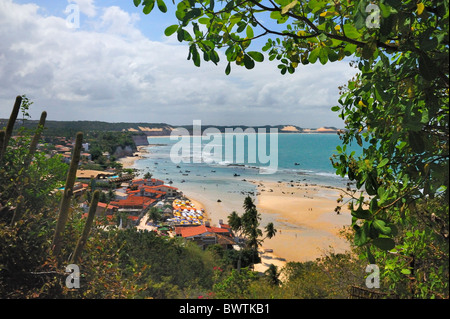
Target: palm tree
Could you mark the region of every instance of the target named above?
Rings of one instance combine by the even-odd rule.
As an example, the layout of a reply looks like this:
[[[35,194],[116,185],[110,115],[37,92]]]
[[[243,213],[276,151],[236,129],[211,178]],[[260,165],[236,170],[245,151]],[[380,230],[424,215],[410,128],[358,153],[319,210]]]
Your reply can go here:
[[[242,221],[238,214],[237,215],[236,211],[233,211],[228,217],[228,223],[231,228],[234,232],[238,232],[241,228],[242,224]]]
[[[160,219],[161,221],[161,213],[159,209],[155,207],[151,207],[147,214],[149,219],[152,220],[153,220],[154,223],[157,223]]]
[[[152,176],[152,173],[148,172],[146,174],[145,172],[144,179],[148,179],[147,180],[152,178],[153,174]]]
[[[274,227],[273,223],[272,222],[268,224],[267,224],[265,228],[266,234],[266,238],[268,238],[270,239],[275,236],[277,231]]]
[[[253,200],[248,194],[244,201],[243,207],[245,212],[249,211],[253,209],[256,209],[256,205],[255,205]]]
[[[273,264],[271,264],[268,269],[264,272],[270,284],[277,286],[281,284],[281,280],[279,278],[281,272],[278,271],[278,267]]]

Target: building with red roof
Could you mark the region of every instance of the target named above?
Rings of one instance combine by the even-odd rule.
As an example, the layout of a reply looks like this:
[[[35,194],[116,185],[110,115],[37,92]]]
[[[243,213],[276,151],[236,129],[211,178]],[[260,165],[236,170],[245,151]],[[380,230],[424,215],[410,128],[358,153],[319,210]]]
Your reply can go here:
[[[117,212],[119,208],[119,206],[110,204],[107,204],[102,202],[98,202],[96,213],[97,216],[102,215],[102,216],[107,215],[111,215]]]
[[[163,185],[165,181],[161,180],[152,178],[149,179],[134,179],[131,183],[131,185],[144,186],[142,185],[149,186],[156,186]]]
[[[137,211],[137,210],[141,211],[147,208],[157,200],[150,198],[142,196],[130,195],[125,199],[121,199],[116,201],[111,201],[111,204],[119,207],[119,211],[122,210],[133,210]]]
[[[207,224],[206,225],[194,226],[175,227],[175,231],[176,235],[184,238],[188,240],[192,240],[204,249],[205,248],[210,245],[219,244],[225,249],[231,249],[235,242],[233,236],[231,232],[228,228],[222,227],[212,227]]]

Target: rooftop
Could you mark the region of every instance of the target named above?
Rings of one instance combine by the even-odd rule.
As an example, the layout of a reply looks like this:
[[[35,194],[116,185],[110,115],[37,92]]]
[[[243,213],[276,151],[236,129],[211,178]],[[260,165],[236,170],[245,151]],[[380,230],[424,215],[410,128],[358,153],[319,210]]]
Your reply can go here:
[[[199,225],[201,226],[183,227],[176,227],[175,230],[176,234],[181,236],[185,238],[196,236],[209,233],[213,233],[230,234],[228,230],[226,229],[215,227],[210,227],[203,225]]]

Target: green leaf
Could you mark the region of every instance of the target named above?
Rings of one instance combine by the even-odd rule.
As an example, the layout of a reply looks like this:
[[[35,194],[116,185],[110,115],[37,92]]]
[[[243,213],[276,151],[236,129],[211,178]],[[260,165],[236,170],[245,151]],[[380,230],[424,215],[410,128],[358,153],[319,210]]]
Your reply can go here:
[[[210,23],[210,19],[205,17],[200,18],[198,19],[198,23],[208,25]]]
[[[369,227],[368,223],[365,223],[364,225],[356,230],[354,238],[354,242],[356,246],[362,246],[368,242],[369,236],[368,238],[369,231]]]
[[[386,223],[384,221],[380,220],[376,219],[378,220],[374,220],[373,223],[374,227],[378,230],[384,235],[390,235],[391,233],[391,228],[386,226]]]
[[[143,9],[143,13],[145,14],[149,14],[152,11],[154,7],[155,2],[154,0],[153,1],[147,2],[147,5],[146,3]]]
[[[168,12],[167,11],[167,7],[163,1],[164,0],[157,0],[157,4],[160,11],[164,13]]]
[[[371,212],[368,210],[364,210],[361,205],[360,205],[357,210],[352,210],[351,215],[359,219],[370,219],[372,216]]]
[[[248,54],[248,55],[257,62],[263,62],[264,60],[264,55],[262,53],[255,51],[250,51],[246,53]]]
[[[330,109],[334,112],[336,112],[340,110],[340,107],[338,106],[334,106]]]
[[[387,158],[383,159],[377,166],[377,168],[381,168],[385,166],[389,161],[389,159]]]
[[[245,54],[244,57],[244,66],[248,69],[252,69],[253,67],[254,69],[255,63],[251,57],[247,54]]]
[[[383,250],[387,250],[386,251],[393,249],[395,247],[395,243],[393,239],[389,238],[377,238],[373,240],[373,244],[377,247]]]
[[[225,74],[228,75],[230,74],[231,70],[231,64],[229,61],[225,70]]]
[[[318,48],[317,46],[315,49],[310,52],[308,59],[310,63],[315,63],[317,60],[319,56],[320,50],[319,46]]]
[[[140,5],[141,1],[142,0],[133,0],[135,6],[138,7]]]
[[[402,274],[409,275],[411,274],[411,271],[408,269],[402,269],[401,272]]]
[[[212,50],[211,49],[210,54],[211,61],[217,65],[217,63],[218,63],[220,59],[218,53],[216,51]]]
[[[429,57],[424,54],[422,54],[419,58],[418,60],[419,64],[419,71],[422,76],[425,80],[431,81],[435,79],[436,78],[438,74],[438,70],[436,68],[434,64]]]
[[[344,50],[344,54],[347,56],[353,55],[355,52],[357,48],[358,47],[354,44],[349,43],[345,46]]]
[[[192,58],[195,66],[199,67],[200,65],[200,56],[198,52],[197,48],[194,43],[193,45],[190,46],[190,51],[192,54]]]
[[[344,24],[343,29],[345,36],[349,38],[356,39],[360,37],[361,36],[360,34],[354,26],[353,24],[347,23],[348,24]]]
[[[365,183],[366,192],[370,195],[377,195],[378,184],[377,179],[377,174],[376,170],[372,170],[372,171],[368,173],[366,178]]]
[[[247,25],[246,32],[247,38],[252,39],[254,36],[253,30],[251,26],[249,25]]]
[[[178,27],[178,25],[172,25],[168,27],[167,27],[164,32],[165,35],[168,36],[172,35],[173,34],[177,31]]]
[[[323,47],[325,48],[320,48],[319,53],[319,60],[322,65],[325,65],[328,61],[328,48]]]

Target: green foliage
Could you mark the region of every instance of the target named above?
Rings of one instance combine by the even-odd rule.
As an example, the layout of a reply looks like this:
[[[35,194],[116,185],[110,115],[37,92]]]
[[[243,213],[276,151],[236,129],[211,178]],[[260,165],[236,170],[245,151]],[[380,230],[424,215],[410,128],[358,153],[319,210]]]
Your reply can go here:
[[[233,269],[230,274],[220,281],[214,284],[213,291],[216,298],[223,299],[245,299],[249,297],[250,293],[250,284],[258,279],[257,275],[252,271],[247,268],[241,268],[240,272],[239,270]]]
[[[22,209],[24,213],[29,212],[37,212],[45,208],[48,208],[58,195],[53,192],[56,188],[61,187],[68,168],[66,164],[62,163],[58,156],[49,158],[45,153],[38,151],[33,153],[31,162],[29,161],[30,157],[30,151],[29,146],[32,139],[32,132],[25,130],[21,130],[19,135],[15,138],[9,140],[9,147],[5,150],[0,171],[0,205],[14,207],[16,199],[22,195],[24,199]],[[0,220],[6,221],[10,216],[6,213],[0,216]]]
[[[149,220],[151,220],[156,224],[162,219],[162,215],[163,215],[161,210],[156,207],[151,207],[147,213]]]
[[[25,119],[29,119],[30,117],[30,116],[28,112],[30,108],[30,106],[35,102],[30,101],[30,100],[26,95],[22,95],[22,102],[20,108],[20,110],[22,114],[22,123],[23,125],[25,123]]]
[[[156,283],[163,283],[170,286],[169,294],[164,293],[164,290],[160,291],[154,290],[157,295],[143,295],[142,297],[170,298],[183,296],[183,292],[198,287],[203,287],[203,289],[211,288],[213,272],[212,265],[212,260],[209,254],[200,250],[198,246],[194,244],[181,242],[158,236],[153,232],[139,232],[135,230],[127,230],[119,232],[116,243],[121,243],[119,258],[120,256],[120,264],[123,269],[125,274],[131,276],[138,269],[145,269],[137,284],[153,286]]]

